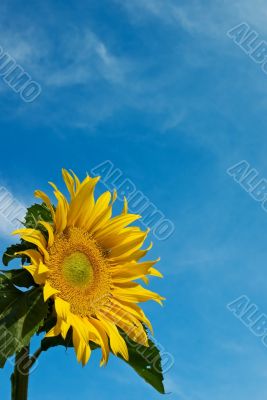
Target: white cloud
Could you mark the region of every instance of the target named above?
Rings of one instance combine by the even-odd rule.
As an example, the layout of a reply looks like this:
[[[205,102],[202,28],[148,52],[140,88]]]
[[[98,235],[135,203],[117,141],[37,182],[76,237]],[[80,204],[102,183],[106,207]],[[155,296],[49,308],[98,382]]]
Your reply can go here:
[[[164,47],[164,40],[154,53],[149,51],[149,39],[144,38],[144,44],[148,49],[148,55],[125,54],[120,48],[120,37],[111,41],[94,32],[90,26],[72,24],[68,29],[58,29],[56,42],[49,34],[49,28],[30,19],[11,31],[3,25],[0,44],[8,50],[36,81],[40,81],[43,91],[38,101],[32,106],[38,108],[33,117],[32,108],[30,121],[46,124],[56,132],[66,125],[80,129],[83,133],[92,133],[100,122],[106,121],[124,108],[147,114],[153,129],[157,126],[158,132],[178,133],[185,134],[196,142],[200,142],[217,153],[229,145],[224,130],[212,134],[205,124],[207,109],[218,118],[224,121],[235,119],[233,108],[228,106],[223,100],[222,94],[229,83],[218,79],[200,100],[200,94],[191,90],[190,82],[198,72],[215,70],[222,61],[223,56],[239,52],[226,35],[227,30],[242,19],[249,18],[259,23],[264,19],[256,6],[254,11],[247,0],[241,8],[241,0],[234,4],[228,1],[223,3],[205,3],[198,1],[183,4],[173,0],[113,0],[121,4],[135,23],[144,25],[147,18],[154,18],[157,24],[170,24],[174,33]],[[194,38],[189,42],[181,42],[180,38],[181,28]],[[29,110],[22,102],[15,111],[19,117]],[[174,42],[177,27],[177,44]],[[258,0],[258,5],[263,5],[262,1]],[[12,118],[15,110],[12,106]],[[148,132],[151,126],[147,125]],[[253,85],[258,85],[254,80]]]
[[[176,113],[175,111],[167,117],[166,121],[163,123],[162,130],[163,132],[167,132],[174,129],[177,129],[178,127],[183,121],[186,117],[186,113],[185,109],[180,109],[182,110],[176,110]]]
[[[167,376],[164,381],[165,387],[166,389],[166,393],[171,393],[169,394],[174,395],[181,400],[192,400],[192,397],[185,394],[181,387],[182,386],[178,383],[178,379],[176,379],[173,377]],[[195,400],[197,400],[196,398],[195,396]]]
[[[63,65],[56,64],[53,60],[51,53],[49,57],[50,62],[42,72],[43,79],[46,84],[61,87],[79,84],[85,85],[100,78],[104,79],[110,83],[123,84],[127,71],[126,63],[121,59],[110,52],[104,42],[97,37],[91,30],[75,30],[62,39],[60,46],[60,56],[63,60]]]
[[[74,29],[67,33],[60,36],[56,45],[48,37],[45,32],[33,26],[23,33],[19,31],[11,32],[7,30],[2,32],[0,45],[19,63],[26,68],[28,73],[35,74],[35,80],[39,77],[43,84],[51,85],[60,87],[69,86],[77,84],[88,84],[91,80],[95,80],[100,77],[112,83],[123,83],[127,70],[127,64],[124,60],[117,57],[111,53],[103,41],[88,29]]]
[[[0,236],[5,237],[10,236],[11,232],[21,227],[21,221],[23,221],[26,211],[26,207],[24,202],[19,199],[16,195],[9,190],[2,184],[0,184]]]
[[[125,7],[135,22],[142,21],[146,18],[154,17],[164,23],[175,25],[182,28],[191,33],[200,33],[208,35],[214,39],[214,35],[218,37],[225,35],[225,27],[229,27],[239,22],[246,21],[252,24],[263,32],[267,32],[267,27],[266,22],[267,14],[266,3],[262,0],[256,0],[252,2],[249,0],[240,0],[233,2],[229,0],[222,2],[204,2],[200,0],[196,0],[182,4],[177,0],[115,0]]]
[[[206,30],[216,31],[218,27],[217,19],[218,15],[221,9],[217,2],[216,7],[210,4],[203,4],[203,2],[194,1],[183,5],[179,2],[174,0],[114,0],[119,2],[124,6],[135,21],[141,21],[146,18],[150,17],[154,17],[164,23],[173,25],[178,27],[181,27],[187,31],[191,32],[208,31]]]
[[[230,354],[241,355],[247,352],[248,352],[248,347],[241,343],[236,341],[226,341],[219,343],[219,346],[225,351],[229,352]]]

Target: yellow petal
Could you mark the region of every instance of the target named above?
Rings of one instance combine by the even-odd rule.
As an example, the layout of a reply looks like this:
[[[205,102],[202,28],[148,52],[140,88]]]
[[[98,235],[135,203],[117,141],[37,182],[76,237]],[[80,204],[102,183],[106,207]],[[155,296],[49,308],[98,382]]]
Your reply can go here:
[[[149,269],[149,273],[151,276],[160,277],[158,278],[163,278],[163,276],[160,271],[159,271],[155,268],[151,268]]]
[[[110,219],[112,211],[110,204],[111,196],[110,192],[105,192],[98,198],[95,205],[92,210],[91,217],[91,219],[84,226],[85,229],[92,232],[93,233],[94,231],[102,226]]]
[[[104,242],[105,238],[106,238],[110,235],[113,235],[118,233],[125,227],[140,218],[140,216],[138,215],[132,214],[128,214],[126,215],[122,215],[115,217],[108,222],[104,227],[97,230],[94,235],[95,239],[101,242]]]
[[[128,212],[128,202],[126,197],[124,197],[124,205],[123,209],[122,214],[127,214]]]
[[[102,357],[100,365],[101,366],[107,363],[109,356],[109,347],[107,335],[103,327],[99,321],[96,319],[91,317],[87,319],[91,326],[90,329],[91,330],[95,333],[98,338],[98,343],[101,347],[102,351]]]
[[[23,266],[23,268],[27,270],[27,271],[32,275],[33,279],[36,274],[38,267],[37,265],[30,265],[26,266]]]
[[[60,324],[60,320],[58,320],[57,324],[50,330],[46,333],[45,337],[53,337],[58,336],[61,332]]]
[[[150,275],[152,271],[152,273],[154,269],[152,270],[151,265],[153,265],[158,261],[149,261],[141,263],[132,262],[120,265],[111,265],[110,269],[112,276],[112,280],[115,282],[125,282],[142,278],[146,275]]]
[[[38,268],[38,274],[47,274],[49,271],[48,267],[42,262],[40,262]]]
[[[60,192],[56,186],[56,185],[51,182],[48,183],[54,188],[54,194],[58,201],[57,208],[56,206],[55,220],[56,230],[58,233],[63,232],[66,227],[67,223],[67,216],[69,208],[69,205],[64,195]]]
[[[121,354],[125,360],[128,360],[129,358],[128,350],[125,342],[121,335],[119,333],[117,328],[115,324],[110,322],[104,318],[101,314],[97,314],[98,319],[100,320],[102,324],[110,339],[110,345],[112,350],[115,355]]]
[[[151,241],[151,243],[147,249],[141,250],[137,250],[133,252],[130,251],[114,258],[110,257],[108,261],[112,264],[118,264],[133,261],[137,261],[145,256],[152,247],[153,243]]]
[[[55,309],[58,316],[62,319],[67,322],[70,315],[70,304],[59,297],[57,295],[55,298]]]
[[[133,284],[125,284],[123,283],[119,285],[118,284],[114,287],[113,292],[114,297],[115,297],[124,301],[137,303],[141,302],[145,302],[149,300],[153,300],[157,302],[162,305],[162,300],[164,300],[164,298],[158,294],[149,290],[144,288],[140,285],[132,283]]]
[[[79,223],[81,227],[87,223],[88,215],[89,215],[94,203],[93,192],[96,184],[99,178],[92,178],[82,187],[80,189],[70,204],[68,216],[68,226],[73,226]]]
[[[36,250],[32,249],[28,249],[30,250],[20,251],[15,253],[15,255],[20,255],[18,254],[24,255],[31,259],[31,261],[32,263],[38,265],[42,260],[43,262],[43,257],[41,253],[40,253]]]
[[[78,362],[82,362],[84,366],[88,361],[90,357],[91,351],[89,344],[89,331],[88,327],[84,321],[83,320],[83,319],[73,314],[70,315],[70,316],[72,328],[73,328],[73,341],[75,349]]]
[[[53,229],[50,223],[44,221],[40,221],[39,224],[42,224],[40,225],[44,226],[48,233],[48,246],[51,247],[53,245],[54,241],[54,234]]]
[[[39,274],[38,271],[39,266],[37,265],[30,265],[22,267],[27,270],[32,276],[35,282],[36,283],[40,285],[45,283],[46,278],[43,274]]]
[[[153,335],[153,328],[150,321],[149,320],[142,309],[136,304],[132,303],[125,302],[121,300],[120,301],[115,299],[116,298],[112,298],[112,303],[114,303],[118,305],[124,309],[127,312],[133,315],[146,325],[150,330],[152,333]]]
[[[85,347],[85,349],[83,353],[82,360],[82,365],[85,366],[88,362],[90,358],[91,352],[91,350],[89,345],[88,343]]]
[[[129,338],[136,342],[145,346],[148,346],[148,340],[147,335],[142,325],[139,320],[135,318],[132,314],[125,311],[122,307],[112,302],[109,306],[103,307],[102,314],[111,322],[113,322],[119,327],[127,334]]]
[[[109,235],[105,236],[104,240],[101,242],[103,246],[104,247],[110,249],[114,248],[119,245],[126,240],[132,237],[134,238],[139,237],[145,233],[138,227],[130,226],[132,227],[127,227],[122,229],[119,231],[115,232],[111,232]]]
[[[52,287],[49,283],[50,282],[46,282],[44,286],[43,291],[44,300],[45,302],[52,296],[58,293],[59,293],[59,291]]]
[[[74,347],[75,349],[76,355],[78,362],[82,362],[84,366],[85,364],[86,358],[89,359],[88,355],[88,351],[86,347],[89,347],[89,345],[85,343],[83,339],[81,338],[80,333],[76,328],[76,327],[73,326],[73,335],[72,333]]]
[[[70,324],[63,320],[62,319],[60,328],[61,330],[61,334],[64,339],[66,339],[66,337],[70,327]]]
[[[63,169],[62,168],[62,173],[64,181],[70,194],[71,199],[73,199],[75,194],[75,183],[73,178],[67,170]]]
[[[19,234],[23,240],[35,244],[43,254],[45,257],[45,259],[49,259],[49,255],[46,248],[47,248],[47,244],[46,240],[40,231],[39,231],[32,229],[21,229],[14,231],[12,234],[14,235]]]
[[[119,244],[111,249],[110,256],[111,258],[115,259],[126,253],[129,254],[133,253],[139,249],[143,244],[147,236],[147,232],[145,232],[139,231],[141,232],[132,233],[134,234],[130,235]]]
[[[75,187],[75,193],[79,191],[81,184],[79,179],[75,173],[71,170],[70,171],[72,174],[74,179]]]
[[[54,221],[55,217],[55,214],[53,206],[51,203],[50,198],[43,192],[39,190],[36,190],[35,192],[35,196],[36,198],[40,198],[46,205],[49,209],[51,213],[53,221]]]

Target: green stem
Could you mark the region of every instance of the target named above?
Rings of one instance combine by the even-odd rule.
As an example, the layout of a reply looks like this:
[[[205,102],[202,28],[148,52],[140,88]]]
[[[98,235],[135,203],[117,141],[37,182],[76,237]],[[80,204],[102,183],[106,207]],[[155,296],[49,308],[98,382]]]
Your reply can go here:
[[[29,368],[31,369],[41,354],[42,353],[42,349],[40,346],[40,348],[36,350],[36,352],[32,355],[34,356],[30,357],[30,366]]]
[[[30,369],[29,346],[25,346],[21,351],[16,354],[14,371],[11,377],[11,385],[12,387],[11,400],[27,400],[28,396],[29,371]]]

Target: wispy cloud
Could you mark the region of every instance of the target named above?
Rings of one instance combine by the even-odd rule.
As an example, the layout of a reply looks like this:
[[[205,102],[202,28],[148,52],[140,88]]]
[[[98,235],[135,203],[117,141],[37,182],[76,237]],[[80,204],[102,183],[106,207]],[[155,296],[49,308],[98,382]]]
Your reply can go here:
[[[226,8],[224,7],[218,7],[218,3],[214,5],[197,1],[183,4],[175,0],[152,0],[148,1],[144,0],[114,0],[121,3],[129,13],[135,22],[142,21],[147,18],[155,18],[162,23],[182,28],[191,33],[198,33],[200,32],[209,34],[218,32],[220,28],[220,11],[225,14]]]
[[[19,198],[13,193],[4,186],[0,184],[0,236],[4,238],[10,238],[11,232],[12,232],[20,227],[26,213],[26,206],[24,201]]]
[[[111,53],[104,42],[91,31],[87,29],[83,30],[79,30],[75,29],[68,37],[63,37],[60,46],[61,65],[55,65],[52,61],[52,56],[50,53],[50,63],[44,72],[44,79],[46,84],[58,87],[71,86],[79,84],[84,85],[101,78],[110,83],[120,84],[124,84],[127,74],[127,62]]]
[[[192,400],[192,397],[185,394],[183,390],[180,385],[174,377],[167,376],[164,382],[166,386],[166,392],[176,396],[181,400]]]
[[[17,61],[24,64],[28,68],[32,70],[42,80],[44,84],[51,85],[58,87],[73,86],[79,84],[84,85],[101,77],[111,83],[122,84],[126,77],[127,69],[126,61],[117,57],[110,52],[106,45],[97,35],[87,28],[72,28],[66,33],[60,35],[56,44],[53,41],[45,31],[33,25],[25,31],[16,31],[2,30],[1,41],[1,45],[7,49]]]
[[[252,23],[260,27],[266,31],[266,18],[267,14],[266,5],[263,0],[257,0],[253,3],[248,0],[239,0],[233,3],[229,0],[222,2],[205,2],[197,0],[183,3],[176,0],[114,0],[124,6],[125,8],[136,22],[152,17],[156,18],[163,23],[179,26],[191,33],[201,33],[209,35],[213,34],[220,35],[221,31],[224,26],[231,25],[234,21],[248,19]]]
[[[112,40],[88,24],[69,24],[66,30],[57,27],[57,40],[49,34],[50,27],[45,25],[39,26],[38,22],[26,17],[12,32],[8,28],[8,24],[3,20],[0,42],[42,85],[42,98],[34,106],[36,110],[30,123],[44,123],[56,132],[62,132],[64,126],[78,129],[83,133],[94,133],[98,125],[114,119],[120,121],[121,112],[132,113],[139,115],[145,119],[147,132],[187,136],[190,140],[203,145],[214,153],[226,155],[230,143],[227,135],[228,125],[242,131],[242,122],[236,118],[233,107],[229,105],[230,92],[225,92],[225,86],[230,84],[229,78],[221,67],[235,51],[226,35],[228,29],[241,19],[248,18],[260,24],[263,19],[258,7],[253,8],[247,0],[241,5],[241,0],[234,4],[228,1],[222,5],[196,1],[189,4],[170,0],[124,0],[114,0],[114,4],[120,4],[127,22],[131,20],[138,25],[142,39],[143,53],[122,51],[120,34],[113,30]],[[153,21],[155,30],[162,29],[166,36],[165,26],[172,28],[167,36],[154,42],[149,25],[145,26],[148,20]],[[16,111],[17,115],[21,118],[32,110],[20,104]],[[243,92],[243,78],[235,80],[233,90]],[[253,88],[262,92],[262,81],[253,80]],[[215,124],[207,125],[207,113],[214,119]],[[209,69],[210,73],[204,85],[201,77]],[[249,79],[249,74],[244,66],[234,65],[239,69],[243,68],[243,72]],[[189,37],[193,39],[189,48],[186,43]],[[179,39],[181,34],[185,35],[183,43]],[[262,7],[262,1],[257,0],[257,4]],[[119,130],[114,129],[117,135],[121,134]],[[196,87],[196,91],[191,91],[192,86]],[[10,111],[14,117],[14,107]],[[163,140],[160,136],[154,140]]]

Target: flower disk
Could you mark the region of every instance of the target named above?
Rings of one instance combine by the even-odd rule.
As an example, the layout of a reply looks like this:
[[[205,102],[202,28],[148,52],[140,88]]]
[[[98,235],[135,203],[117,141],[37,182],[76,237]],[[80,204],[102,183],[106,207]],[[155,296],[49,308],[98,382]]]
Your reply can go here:
[[[47,276],[47,281],[50,285],[61,293],[61,298],[70,304],[70,311],[76,314],[84,316],[89,316],[96,313],[108,300],[111,289],[111,279],[108,265],[100,249],[90,235],[79,228],[74,227],[68,229],[66,232],[57,236],[53,244],[49,250],[49,261],[47,265],[49,272]]]
[[[52,299],[57,320],[56,324],[45,336],[50,337],[61,335],[65,339],[70,329],[78,361],[84,365],[88,362],[91,352],[90,341],[102,348],[101,365],[107,363],[110,351],[128,360],[128,351],[126,343],[121,334],[122,330],[131,340],[148,347],[148,339],[144,325],[152,330],[151,324],[137,303],[153,300],[161,304],[163,298],[158,294],[146,289],[136,281],[141,279],[147,284],[149,275],[160,277],[163,276],[153,267],[157,261],[140,261],[147,253],[151,246],[143,251],[142,246],[148,234],[139,228],[130,225],[141,216],[129,213],[126,199],[121,215],[112,217],[112,208],[116,198],[116,193],[105,192],[95,201],[94,190],[99,178],[92,178],[88,176],[81,182],[75,174],[63,169],[63,178],[70,196],[69,201],[51,182],[57,202],[57,207],[53,206],[49,198],[44,192],[36,191],[35,195],[43,201],[50,211],[53,222],[39,221],[41,229],[21,229],[14,232],[27,242],[35,245],[36,249],[26,250],[22,253],[31,260],[31,264],[25,267],[31,274],[37,284],[43,287],[44,300]]]

